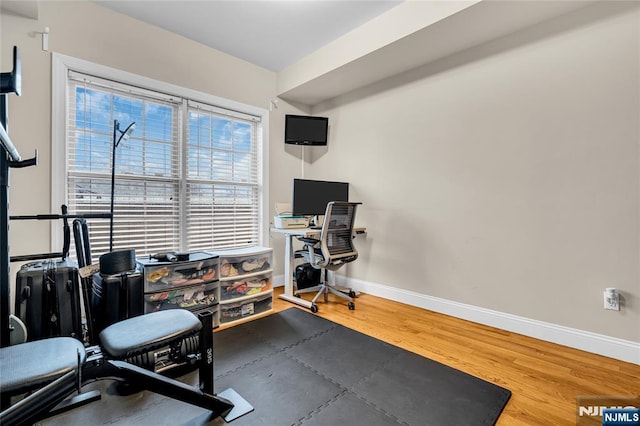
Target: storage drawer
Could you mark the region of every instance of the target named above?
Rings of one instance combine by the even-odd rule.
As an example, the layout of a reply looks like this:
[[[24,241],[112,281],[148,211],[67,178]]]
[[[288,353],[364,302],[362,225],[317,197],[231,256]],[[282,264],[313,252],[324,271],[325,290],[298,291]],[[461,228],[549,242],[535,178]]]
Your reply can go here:
[[[188,309],[194,311],[202,309],[217,304],[217,293],[219,282],[213,283],[177,288],[159,292],[145,294],[145,313],[155,312],[161,310],[180,308]]]
[[[253,274],[262,271],[270,270],[272,266],[272,249],[266,249],[261,252],[256,252],[255,247],[252,252],[251,250],[236,250],[216,253],[220,255],[220,278],[226,278],[248,274]],[[244,255],[243,251],[248,252]]]
[[[272,307],[272,292],[253,298],[244,299],[238,302],[225,303],[219,304],[220,314],[220,322],[222,324],[248,317],[269,311]]]
[[[145,281],[144,288],[145,292],[153,292],[180,287],[206,283],[217,280],[218,276],[218,256],[207,253],[190,253],[188,261],[176,262],[161,262],[151,259],[138,259],[138,263],[142,266]]]
[[[271,278],[271,272],[244,278],[238,278],[237,280],[221,282],[220,301],[259,294],[270,289],[272,285]]]

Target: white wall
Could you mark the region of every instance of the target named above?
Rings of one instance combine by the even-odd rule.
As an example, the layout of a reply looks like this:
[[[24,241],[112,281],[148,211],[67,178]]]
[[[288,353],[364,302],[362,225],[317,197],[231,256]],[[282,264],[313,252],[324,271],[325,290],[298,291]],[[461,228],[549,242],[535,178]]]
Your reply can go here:
[[[364,202],[357,221],[368,228],[367,239],[359,240],[360,258],[348,268],[350,278],[595,333],[640,342],[639,57],[639,16],[631,3],[611,3],[596,5],[463,52],[313,108],[313,114],[330,116],[331,132],[328,150],[318,150],[306,167],[307,177],[350,181],[352,199]],[[623,311],[603,311],[602,290],[616,286],[624,296]],[[290,153],[277,161],[290,169]]]

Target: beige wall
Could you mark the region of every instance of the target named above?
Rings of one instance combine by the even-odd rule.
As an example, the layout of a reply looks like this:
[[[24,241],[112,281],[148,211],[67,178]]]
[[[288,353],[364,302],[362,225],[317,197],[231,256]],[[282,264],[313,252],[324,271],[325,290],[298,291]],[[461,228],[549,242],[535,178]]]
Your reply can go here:
[[[332,130],[328,150],[316,152],[314,161],[307,166],[307,177],[350,181],[352,198],[363,202],[358,221],[369,228],[367,239],[359,241],[360,259],[349,267],[349,277],[506,313],[629,340],[640,342],[639,57],[639,13],[617,5],[592,7],[472,49],[313,108],[313,114],[329,116]],[[624,294],[623,311],[603,311],[603,288],[616,287]]]
[[[367,237],[358,241],[361,258],[347,268],[350,278],[629,340],[640,342],[640,286],[639,45],[638,12],[611,12],[599,5],[469,50],[310,109],[281,101],[270,117],[270,206],[291,197],[291,178],[301,177],[300,148],[282,144],[284,113],[307,112],[330,116],[330,140],[328,148],[307,148],[304,177],[350,181],[352,198],[363,202],[358,221],[369,228]],[[40,37],[31,33],[50,26],[50,50],[264,108],[275,95],[276,83],[274,73],[84,1],[80,2],[40,2],[39,20],[2,15],[2,70],[8,69],[10,46],[17,44],[22,52],[24,95],[10,100],[10,133],[25,157],[37,147],[41,162],[37,168],[12,171],[11,214],[26,214],[50,211],[50,54],[40,51]],[[12,223],[12,253],[49,251],[49,232]],[[623,291],[625,308],[619,312],[602,310],[602,290],[612,285]],[[273,235],[275,274],[282,274],[283,237]],[[79,36],[78,25],[87,33]]]

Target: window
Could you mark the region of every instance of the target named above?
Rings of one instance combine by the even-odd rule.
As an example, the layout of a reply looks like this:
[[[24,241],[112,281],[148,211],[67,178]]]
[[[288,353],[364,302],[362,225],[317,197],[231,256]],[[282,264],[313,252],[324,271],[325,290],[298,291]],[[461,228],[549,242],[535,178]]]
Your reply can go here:
[[[78,71],[65,64],[66,104],[65,112],[64,163],[61,184],[70,213],[109,212],[111,201],[111,181],[114,127],[115,119],[122,130],[135,121],[135,129],[127,140],[122,140],[115,150],[114,249],[135,248],[138,256],[173,250],[187,251],[210,250],[261,244],[265,228],[263,182],[263,123],[266,112],[254,115],[179,94],[175,85],[165,92],[109,79]],[[93,259],[109,249],[109,219],[89,219]]]
[[[188,117],[187,194],[188,240],[192,249],[205,249],[211,246],[211,234],[216,236],[215,245],[221,247],[235,247],[245,245],[247,241],[257,242],[259,194],[259,187],[255,183],[258,178],[258,172],[256,135],[257,125],[249,118],[232,117],[205,105],[189,102]]]

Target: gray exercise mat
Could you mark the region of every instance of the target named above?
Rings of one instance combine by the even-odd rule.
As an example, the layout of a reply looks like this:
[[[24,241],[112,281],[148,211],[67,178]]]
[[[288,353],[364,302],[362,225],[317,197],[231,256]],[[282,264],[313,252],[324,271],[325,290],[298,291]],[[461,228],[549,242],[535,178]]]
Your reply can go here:
[[[495,423],[511,395],[509,390],[352,330],[300,309],[291,309],[214,333],[215,392],[231,388],[254,407],[253,411],[229,423],[234,426],[261,425],[270,426],[303,425],[325,426],[450,425],[491,425]],[[141,425],[225,425],[223,418],[212,419],[209,411],[145,391],[126,396],[114,395],[112,382],[102,381],[85,387],[102,389],[102,400],[44,421],[43,425],[96,424]],[[190,384],[198,384],[198,377],[195,371],[179,379]]]
[[[511,395],[509,390],[352,330],[302,310],[292,308],[285,311],[214,334],[214,346],[225,355],[216,352],[216,389],[232,387],[254,406],[255,410],[233,422],[234,425],[361,425],[365,426],[403,424],[416,425],[490,425],[495,423]],[[243,349],[238,351],[237,335],[243,335]],[[237,351],[235,356],[223,349],[232,345]],[[248,358],[248,353],[256,354],[253,360]]]

